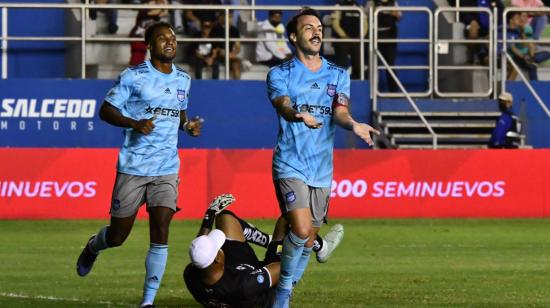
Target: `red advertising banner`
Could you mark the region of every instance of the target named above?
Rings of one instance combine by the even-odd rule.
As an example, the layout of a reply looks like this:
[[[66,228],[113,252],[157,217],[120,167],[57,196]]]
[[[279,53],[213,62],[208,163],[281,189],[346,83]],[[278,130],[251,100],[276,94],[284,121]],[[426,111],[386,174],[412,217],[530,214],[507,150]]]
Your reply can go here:
[[[330,216],[362,218],[378,217],[550,217],[550,150],[425,150],[413,151],[385,150],[336,150],[335,155],[335,171],[331,191]],[[48,219],[52,218],[73,219],[108,218],[110,198],[116,172],[117,149],[83,149],[1,148],[0,153],[0,219]],[[271,150],[181,150],[181,158],[179,207],[183,209],[175,217],[182,219],[202,217],[208,202],[219,193],[233,193],[238,201],[230,208],[246,218],[276,217],[279,213],[271,178]],[[138,217],[147,217],[143,209]]]

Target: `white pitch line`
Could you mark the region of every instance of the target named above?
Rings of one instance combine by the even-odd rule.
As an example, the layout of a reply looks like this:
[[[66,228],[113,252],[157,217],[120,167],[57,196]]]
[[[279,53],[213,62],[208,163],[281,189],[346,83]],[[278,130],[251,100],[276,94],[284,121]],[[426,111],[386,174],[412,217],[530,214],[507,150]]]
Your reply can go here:
[[[107,305],[131,306],[133,306],[129,304],[125,303],[115,303],[108,301],[94,301],[84,300],[76,298],[64,298],[52,296],[38,295],[27,295],[15,293],[10,293],[0,292],[0,297],[30,299],[48,300],[53,301],[63,301],[83,303],[88,303]]]

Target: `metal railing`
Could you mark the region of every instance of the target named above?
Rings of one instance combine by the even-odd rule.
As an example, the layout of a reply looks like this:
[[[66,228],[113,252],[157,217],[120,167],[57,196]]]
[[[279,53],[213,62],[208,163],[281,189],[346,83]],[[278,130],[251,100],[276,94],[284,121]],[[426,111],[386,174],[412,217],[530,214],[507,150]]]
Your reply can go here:
[[[487,44],[490,51],[495,51],[494,39],[495,35],[493,12],[487,8],[478,7],[478,8],[463,7],[459,8],[445,7],[437,9],[434,15],[435,21],[435,27],[434,44],[437,49],[442,45],[459,44]],[[494,80],[496,73],[495,57],[494,52],[488,52],[489,59],[488,66],[476,65],[448,65],[444,66],[439,64],[439,51],[435,54],[434,65],[434,83],[435,93],[441,97],[483,97],[489,96],[493,91]],[[461,12],[479,12],[487,14],[489,18],[489,22],[490,26],[488,39],[439,39],[439,15],[446,12],[456,12],[457,14]],[[483,70],[488,71],[489,85],[488,89],[483,92],[475,92],[471,91],[465,92],[443,92],[439,86],[439,70],[455,71],[458,70],[471,70],[469,71]]]
[[[405,44],[416,43],[429,44],[428,61],[428,65],[393,65],[389,67],[395,70],[424,70],[428,71],[428,89],[423,92],[412,92],[408,94],[414,97],[426,97],[431,95],[433,91],[432,83],[433,75],[433,13],[428,7],[408,7],[388,6],[386,7],[377,7],[374,11],[374,18],[369,18],[369,20],[373,19],[373,27],[370,29],[375,29],[374,25],[378,25],[378,20],[380,12],[390,12],[394,11],[403,12],[425,12],[428,16],[428,37],[424,38],[402,39],[398,38],[392,39],[382,39],[378,38],[378,31],[369,31],[373,33],[372,48],[374,52],[378,51],[379,43],[401,43]],[[376,101],[377,97],[402,97],[405,95],[400,93],[383,92],[379,91],[378,74],[380,70],[386,70],[386,67],[379,68],[377,58],[375,55],[371,62],[372,72],[373,72],[371,85],[374,92],[374,100],[373,104],[376,110]]]
[[[502,38],[496,41],[502,44],[501,69],[501,86],[502,92],[505,92],[507,87],[506,83],[507,79],[508,63],[510,63],[520,77],[522,81],[533,96],[550,120],[550,111],[524,74],[511,55],[507,52],[509,43],[515,44],[516,43],[527,43],[550,44],[550,39],[540,39],[536,40],[530,39],[508,39],[507,34],[508,28],[503,26],[502,29]],[[508,21],[508,14],[512,12],[543,12],[550,13],[550,8],[523,8],[509,7],[504,10],[503,15],[503,22]]]
[[[432,148],[437,150],[438,139],[437,135],[420,110],[397,76],[394,71],[392,67],[388,64],[384,57],[379,50],[376,50],[376,54],[383,64],[400,89],[416,113],[417,113],[421,120],[428,130],[432,137]]]
[[[103,37],[95,37],[87,34],[86,23],[90,9],[142,10],[147,9],[176,10],[224,10],[226,17],[225,38],[197,38],[177,37],[178,42],[225,42],[225,78],[229,79],[229,43],[234,42],[248,42],[279,41],[272,39],[248,38],[231,38],[229,34],[229,11],[252,11],[283,10],[287,11],[300,10],[303,6],[231,5],[182,5],[178,4],[162,5],[108,4],[91,4],[87,3],[81,4],[23,3],[0,3],[2,10],[2,35],[0,39],[2,43],[2,79],[6,79],[8,71],[8,42],[17,40],[24,41],[81,41],[81,78],[86,78],[86,47],[89,42],[122,42],[142,41],[142,38],[118,37],[111,36]],[[8,10],[13,8],[38,9],[76,9],[80,11],[81,36],[52,37],[9,36],[7,21],[8,15]],[[360,15],[360,33],[364,33],[365,25],[364,21],[365,13],[361,7],[353,6],[314,6],[313,8],[319,11],[357,11]],[[348,39],[325,38],[325,42],[351,42],[360,44],[360,66],[364,67],[365,42],[370,42],[362,36],[360,38]],[[360,70],[360,78],[364,80],[364,71]]]

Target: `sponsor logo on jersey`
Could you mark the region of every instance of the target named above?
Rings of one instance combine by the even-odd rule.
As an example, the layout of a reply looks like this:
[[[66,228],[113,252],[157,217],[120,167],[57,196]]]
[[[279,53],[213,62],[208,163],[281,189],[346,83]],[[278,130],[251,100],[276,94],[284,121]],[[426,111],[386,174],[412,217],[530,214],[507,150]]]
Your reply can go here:
[[[323,115],[332,115],[332,107],[328,106],[314,105],[308,104],[296,105],[296,104],[292,107],[300,112],[307,112],[312,114]]]
[[[176,109],[163,108],[159,107],[154,108],[150,106],[146,107],[145,112],[148,114],[159,115],[171,117],[179,117],[180,115],[180,110]]]
[[[311,89],[320,89],[319,85],[315,82],[311,87]]]
[[[333,97],[336,93],[336,85],[332,84],[328,84],[327,87],[327,95],[330,95],[328,96]]]
[[[164,94],[171,94],[171,92],[169,88],[167,88],[164,90]]]

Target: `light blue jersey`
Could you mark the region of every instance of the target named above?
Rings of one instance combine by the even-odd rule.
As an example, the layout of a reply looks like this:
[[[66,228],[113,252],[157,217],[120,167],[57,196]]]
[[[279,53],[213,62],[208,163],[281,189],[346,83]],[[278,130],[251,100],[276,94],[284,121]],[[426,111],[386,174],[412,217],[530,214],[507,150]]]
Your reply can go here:
[[[321,129],[310,129],[302,122],[288,122],[278,114],[279,122],[278,142],[274,150],[273,165],[273,179],[298,178],[313,187],[331,187],[333,172],[333,150],[335,130],[335,124],[333,120],[333,101],[336,94],[344,94],[349,98],[350,90],[350,80],[348,72],[323,58],[320,70],[312,73],[297,57],[293,59],[271,69],[267,76],[268,92],[268,97],[272,101],[278,97],[288,96],[294,108],[301,112],[306,111],[315,116],[323,125]]]
[[[179,170],[179,159],[177,149],[178,132],[180,121],[180,111],[187,109],[191,77],[184,71],[173,64],[171,74],[163,73],[154,68],[149,60],[141,64],[123,71],[114,86],[108,93],[105,100],[121,111],[123,116],[136,120],[147,119],[157,116],[154,122],[155,128],[147,135],[137,132],[130,128],[124,128],[125,141],[119,153],[118,164],[118,171],[126,174],[144,176],[156,176],[172,174],[177,174]]]

